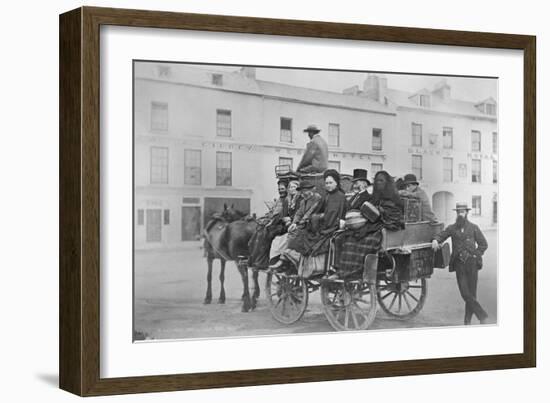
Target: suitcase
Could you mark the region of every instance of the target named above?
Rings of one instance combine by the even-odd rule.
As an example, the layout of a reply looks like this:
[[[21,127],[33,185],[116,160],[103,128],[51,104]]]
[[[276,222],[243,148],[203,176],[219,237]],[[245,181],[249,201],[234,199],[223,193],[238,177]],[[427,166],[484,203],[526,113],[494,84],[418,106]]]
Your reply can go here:
[[[451,256],[450,250],[449,243],[445,243],[435,252],[434,261],[434,267],[437,268],[443,269],[449,266],[450,260],[450,254]]]

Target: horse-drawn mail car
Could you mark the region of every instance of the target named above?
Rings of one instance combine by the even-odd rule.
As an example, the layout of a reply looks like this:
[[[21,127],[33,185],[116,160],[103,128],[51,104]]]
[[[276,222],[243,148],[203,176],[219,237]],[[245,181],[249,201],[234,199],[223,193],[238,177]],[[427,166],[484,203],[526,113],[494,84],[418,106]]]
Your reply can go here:
[[[420,205],[411,200],[403,200],[405,207],[405,228],[397,231],[382,230],[382,242],[378,252],[365,255],[362,270],[356,271],[347,276],[335,276],[334,266],[338,266],[335,239],[344,231],[337,231],[331,239],[329,251],[324,266],[317,270],[304,270],[301,262],[298,267],[292,267],[286,270],[267,270],[266,291],[269,308],[274,318],[281,323],[290,324],[299,320],[307,309],[309,294],[320,289],[325,316],[335,330],[367,330],[374,320],[379,306],[389,316],[400,319],[410,319],[419,313],[425,302],[427,295],[427,279],[433,274],[435,263],[435,253],[431,247],[431,242],[435,234],[442,230],[444,224],[420,221]],[[444,268],[449,262],[444,262],[439,265]]]

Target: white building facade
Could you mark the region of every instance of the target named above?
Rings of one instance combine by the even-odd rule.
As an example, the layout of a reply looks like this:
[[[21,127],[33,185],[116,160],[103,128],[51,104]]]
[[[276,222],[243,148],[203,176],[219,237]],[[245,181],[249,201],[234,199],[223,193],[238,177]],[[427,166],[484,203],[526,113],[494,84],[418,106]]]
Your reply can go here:
[[[368,75],[363,85],[347,89],[341,94],[257,80],[255,68],[246,68],[233,72],[199,69],[184,65],[141,62],[134,65],[134,199],[135,249],[184,246],[199,239],[205,224],[213,213],[222,211],[224,204],[231,205],[244,212],[262,214],[266,211],[266,203],[278,195],[274,167],[285,163],[296,169],[309,138],[302,130],[309,124],[316,124],[329,145],[329,166],[350,175],[355,168],[367,168],[370,177],[383,168],[396,177],[413,171],[432,200],[435,212],[444,222],[452,221],[454,201],[467,201],[472,207],[473,220],[484,228],[497,224],[497,130],[496,103],[492,98],[476,104],[454,100],[450,96],[450,88],[445,82],[430,91],[426,89],[410,94],[388,88],[384,76]]]
[[[392,89],[388,89],[383,78],[376,76],[370,76],[371,86],[378,87],[378,95],[397,109],[397,132],[395,137],[398,143],[395,156],[391,155],[389,159],[396,157],[403,162],[399,170],[392,174],[402,176],[407,173],[414,173],[431,200],[433,209],[437,217],[448,225],[455,219],[454,207],[456,202],[466,202],[471,206],[470,219],[484,229],[496,228],[498,224],[498,134],[497,103],[492,97],[476,103],[458,100],[451,98],[451,87],[444,79],[432,89],[422,89],[412,94]]]
[[[254,68],[244,68],[237,72],[217,72],[180,65],[137,62],[134,66],[134,115],[135,249],[179,246],[198,239],[211,214],[222,210],[224,204],[232,205],[242,211],[262,215],[266,210],[266,204],[277,195],[275,165],[288,164],[296,169],[308,139],[303,130],[308,124],[315,124],[322,130],[321,134],[329,144],[329,165],[344,173],[352,173],[354,168],[364,167],[369,170],[392,169],[389,156],[396,153],[396,109],[364,97],[321,91],[256,80]]]

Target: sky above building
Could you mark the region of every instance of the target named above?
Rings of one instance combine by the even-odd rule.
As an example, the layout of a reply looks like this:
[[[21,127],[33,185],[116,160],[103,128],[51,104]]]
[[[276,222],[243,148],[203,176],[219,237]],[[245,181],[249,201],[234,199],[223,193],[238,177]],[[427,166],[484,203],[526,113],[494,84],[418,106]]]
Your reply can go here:
[[[376,72],[387,77],[388,87],[413,93],[424,88],[432,90],[435,84],[445,79],[451,88],[451,97],[455,99],[476,102],[492,97],[498,101],[498,80],[493,78],[480,78],[432,75],[402,74],[393,74],[389,72]],[[315,89],[341,93],[343,89],[358,85],[361,90],[368,71],[362,72],[333,71],[320,70],[277,68],[256,68],[256,79]],[[193,66],[210,70],[235,71],[241,67],[219,65],[193,65]]]

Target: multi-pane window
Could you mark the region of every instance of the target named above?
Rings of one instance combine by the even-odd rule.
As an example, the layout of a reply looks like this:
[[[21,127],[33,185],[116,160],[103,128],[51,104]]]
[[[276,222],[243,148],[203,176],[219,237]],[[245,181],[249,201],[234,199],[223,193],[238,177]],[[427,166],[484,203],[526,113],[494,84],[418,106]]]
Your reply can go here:
[[[164,225],[169,225],[170,223],[170,211],[169,209],[165,209],[163,212],[163,221]]]
[[[425,107],[429,107],[430,105],[430,99],[429,95],[420,95],[419,98],[419,102],[420,106]]]
[[[443,130],[443,148],[446,149],[452,149],[453,147],[453,129],[450,127],[444,127]]]
[[[338,124],[333,123],[329,123],[328,138],[328,144],[329,146],[338,147],[340,146],[340,125]]]
[[[492,152],[495,154],[499,153],[498,152],[498,137],[497,132],[493,132],[492,135]]]
[[[337,171],[338,172],[340,172],[341,166],[341,162],[339,161],[333,161],[329,160],[328,163],[328,167],[329,169],[333,169]]]
[[[421,147],[422,145],[422,124],[412,123],[412,146],[416,146]]]
[[[496,105],[494,104],[486,104],[486,113],[489,115],[496,115]]]
[[[492,164],[493,166],[493,183],[498,183],[498,162],[495,160],[494,159]]]
[[[184,185],[201,185],[201,150],[192,150],[186,149],[184,152]]]
[[[474,130],[471,132],[472,150],[474,152],[480,152],[481,150],[481,132]]]
[[[293,139],[292,136],[292,119],[288,118],[281,117],[280,120],[280,141],[283,142],[291,143]]]
[[[232,186],[232,154],[229,152],[216,152],[216,186]]]
[[[293,168],[293,160],[292,158],[284,157],[279,157],[279,165],[284,165],[288,166],[292,171]]]
[[[467,164],[463,163],[461,163],[460,165],[459,163],[459,168],[458,173],[459,171],[459,177],[462,178],[466,178],[467,176]]]
[[[479,159],[473,159],[472,162],[472,182],[475,183],[481,183],[481,160]]]
[[[150,152],[151,159],[150,160],[150,180],[151,184],[168,184],[168,148],[164,147],[151,147]]]
[[[444,182],[452,182],[453,180],[453,159],[451,158],[443,158],[443,178]]]
[[[373,128],[372,131],[372,150],[377,151],[381,151],[382,149],[382,130],[378,128]]]
[[[417,180],[422,180],[422,156],[420,155],[412,155],[412,173],[416,176]]]
[[[216,118],[217,136],[224,137],[231,137],[231,110],[224,110],[218,109],[217,111]]]
[[[168,104],[163,102],[151,102],[151,130],[158,131],[164,131],[168,130]]]
[[[382,170],[383,170],[383,164],[379,163],[372,163],[371,166],[371,177],[374,177],[376,174],[378,172]]]
[[[472,215],[479,216],[481,215],[481,196],[472,196]]]

